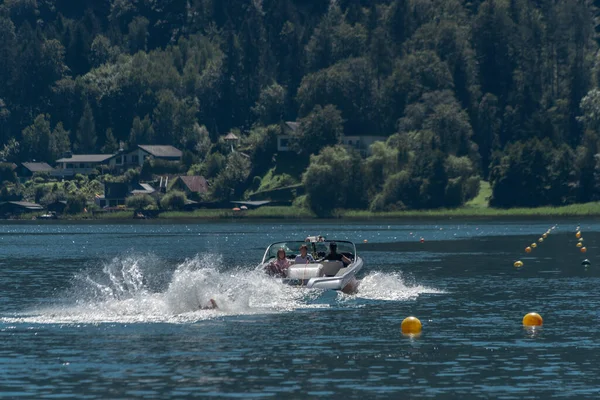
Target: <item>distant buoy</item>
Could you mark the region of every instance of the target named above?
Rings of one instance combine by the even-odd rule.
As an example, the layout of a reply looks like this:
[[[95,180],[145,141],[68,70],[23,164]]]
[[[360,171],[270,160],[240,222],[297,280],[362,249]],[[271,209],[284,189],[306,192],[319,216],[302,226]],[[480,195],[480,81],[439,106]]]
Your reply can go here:
[[[576,238],[580,238],[581,237],[581,233],[579,230],[576,234]]]
[[[531,253],[532,249],[532,248],[528,246],[528,247],[525,248],[525,252],[527,253]]]
[[[425,242],[424,238],[420,238],[420,242],[423,243]]]
[[[581,247],[580,250],[582,253],[586,253],[587,249],[586,247]]]
[[[532,248],[536,248],[537,246],[537,244],[536,243],[532,243],[531,246]]]
[[[524,265],[522,261],[519,260],[514,262],[514,267],[517,268],[523,267],[523,265]]]
[[[549,234],[545,233],[542,235],[542,238],[546,239],[548,235]]]
[[[539,238],[538,241],[540,243],[541,243],[545,240],[543,238]]]
[[[422,329],[422,325],[419,319],[415,317],[411,316],[404,319],[401,324],[401,330],[403,334],[416,334],[420,333]]]
[[[576,247],[581,248],[582,247],[582,243],[580,242],[579,241],[576,245]]]
[[[542,326],[543,322],[543,320],[541,316],[537,313],[532,312],[525,315],[523,319],[523,325],[526,326]]]
[[[366,239],[364,239],[363,242],[366,243],[369,241]]]
[[[587,267],[591,265],[591,263],[588,259],[584,259],[586,260],[583,260],[581,264],[582,264],[582,265]]]

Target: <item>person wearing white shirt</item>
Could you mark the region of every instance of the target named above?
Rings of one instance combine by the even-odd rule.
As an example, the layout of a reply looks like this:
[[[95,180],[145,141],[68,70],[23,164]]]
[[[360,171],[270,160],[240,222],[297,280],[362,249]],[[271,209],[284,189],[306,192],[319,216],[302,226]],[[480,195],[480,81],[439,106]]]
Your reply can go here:
[[[308,250],[307,246],[304,244],[300,246],[300,255],[297,255],[294,261],[294,264],[304,264],[313,263],[314,259],[312,255],[308,254]]]

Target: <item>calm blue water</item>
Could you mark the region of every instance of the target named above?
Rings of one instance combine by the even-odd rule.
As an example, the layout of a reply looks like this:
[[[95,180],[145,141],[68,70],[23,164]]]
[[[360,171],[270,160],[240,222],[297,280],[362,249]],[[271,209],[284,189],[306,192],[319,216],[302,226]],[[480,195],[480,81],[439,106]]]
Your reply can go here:
[[[587,252],[584,257],[575,246],[576,221],[463,222],[450,220],[442,223],[262,222],[233,222],[170,224],[147,222],[112,224],[8,223],[0,224],[0,397],[47,398],[186,398],[190,397],[287,398],[494,398],[511,399],[563,397],[592,398],[600,397],[600,253],[600,222],[580,224]],[[270,242],[316,234],[355,241],[365,262],[358,294],[352,296],[282,287],[255,270],[265,248]],[[424,323],[420,337],[404,337],[400,332],[401,321],[412,314]],[[544,316],[544,327],[533,331],[522,328],[522,316],[533,310]],[[556,230],[528,256],[523,249],[556,223]],[[220,310],[197,310],[211,298],[217,299]],[[526,264],[519,270],[512,266],[517,258]],[[581,267],[582,258],[590,258],[591,268]]]

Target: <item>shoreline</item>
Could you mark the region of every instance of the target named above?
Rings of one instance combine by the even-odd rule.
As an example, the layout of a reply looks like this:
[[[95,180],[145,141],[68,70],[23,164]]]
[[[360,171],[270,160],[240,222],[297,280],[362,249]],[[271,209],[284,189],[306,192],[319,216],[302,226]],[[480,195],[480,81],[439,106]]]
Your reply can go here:
[[[18,219],[8,219],[2,221],[56,222],[66,221],[70,222],[81,221],[85,222],[162,221],[166,222],[191,221],[256,220],[272,220],[276,219],[291,220],[309,220],[322,221],[333,220],[376,221],[383,220],[456,219],[505,219],[526,218],[537,219],[554,217],[559,218],[600,217],[600,202],[555,207],[497,209],[486,207],[463,207],[455,209],[421,210],[382,212],[373,212],[362,210],[338,210],[330,217],[319,217],[310,211],[290,206],[269,207],[267,206],[252,210],[235,211],[227,209],[204,209],[187,212],[180,212],[170,211],[159,214],[156,218],[140,219],[133,218],[133,210],[96,214],[90,213],[65,216],[52,220],[37,219],[38,213],[23,214]]]

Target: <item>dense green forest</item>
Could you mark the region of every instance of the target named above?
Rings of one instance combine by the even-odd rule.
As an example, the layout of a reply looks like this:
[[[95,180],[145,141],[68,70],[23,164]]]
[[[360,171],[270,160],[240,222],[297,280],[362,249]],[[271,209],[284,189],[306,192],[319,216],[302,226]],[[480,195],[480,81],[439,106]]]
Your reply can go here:
[[[11,163],[36,159],[51,162],[68,150],[83,153],[114,152],[122,145],[171,144],[184,150],[184,172],[204,175],[210,180],[212,199],[238,198],[265,187],[265,174],[271,177],[281,155],[276,155],[276,137],[284,121],[300,121],[293,143],[307,170],[301,177],[291,175],[268,183],[284,185],[303,181],[307,194],[300,201],[322,215],[335,208],[412,209],[459,206],[478,193],[480,179],[489,179],[493,190],[491,205],[498,207],[556,205],[600,199],[600,72],[595,1],[587,0],[43,0],[0,0],[0,156]],[[339,145],[342,135],[383,135],[390,139],[373,144],[371,155],[365,158]],[[240,136],[239,152],[230,152],[221,137],[232,130]]]

